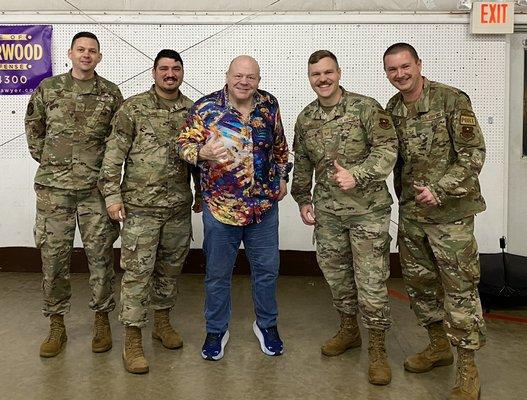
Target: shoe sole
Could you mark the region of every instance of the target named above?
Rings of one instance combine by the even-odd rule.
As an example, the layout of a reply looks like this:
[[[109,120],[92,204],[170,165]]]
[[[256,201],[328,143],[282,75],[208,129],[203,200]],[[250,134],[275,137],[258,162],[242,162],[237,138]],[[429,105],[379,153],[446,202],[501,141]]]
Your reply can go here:
[[[454,360],[453,358],[451,359],[447,359],[439,360],[433,363],[429,368],[425,369],[415,369],[410,366],[405,362],[404,365],[404,369],[409,372],[416,373],[423,373],[428,372],[437,367],[446,366],[452,365]]]
[[[208,356],[203,353],[203,350],[201,354],[203,359],[211,361],[217,361],[223,358],[224,354],[224,350],[229,339],[230,335],[229,336],[229,331],[227,330],[221,341],[221,349],[220,353],[216,356]]]
[[[253,324],[253,331],[258,339],[260,343],[260,347],[263,353],[270,356],[278,356],[282,354],[283,353],[283,349],[279,352],[273,352],[268,349],[265,345],[265,343],[263,335],[260,330],[260,329],[257,325],[256,321],[254,321]]]
[[[361,347],[362,343],[362,340],[360,339],[356,342],[355,342],[349,346],[344,350],[341,352],[335,353],[325,352],[321,346],[321,353],[326,356],[331,357],[337,356],[342,354],[351,349]]]
[[[385,386],[391,383],[391,379],[387,381],[375,381],[369,380],[369,383],[376,386]]]
[[[64,348],[67,341],[67,336],[62,343],[58,351],[53,353],[44,352],[40,351],[39,356],[45,358],[51,358],[56,356],[62,352]]]
[[[132,370],[133,369],[129,368],[126,362],[124,351],[123,350],[122,357],[124,366],[126,371],[133,374],[144,374],[149,372],[149,367]]]
[[[94,348],[92,345],[92,352],[95,353],[103,353],[109,351],[113,346],[111,343],[109,346],[98,348]]]
[[[182,347],[183,347],[183,341],[180,345],[171,347],[167,346],[163,343],[162,338],[154,332],[152,332],[152,338],[157,340],[160,341],[163,346],[164,347],[168,349],[178,349]]]

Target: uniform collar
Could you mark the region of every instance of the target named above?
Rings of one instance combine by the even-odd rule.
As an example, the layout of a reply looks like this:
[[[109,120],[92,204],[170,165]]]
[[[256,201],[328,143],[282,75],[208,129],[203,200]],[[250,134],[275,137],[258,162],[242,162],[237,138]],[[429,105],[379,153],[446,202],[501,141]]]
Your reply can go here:
[[[155,104],[157,109],[164,109],[165,107],[162,102],[160,97],[155,90],[155,84],[153,84],[148,92],[151,100]],[[184,103],[184,99],[185,97],[181,91],[179,91],[179,95],[175,102],[173,107],[171,108],[177,111],[186,108]]]
[[[72,69],[70,69],[68,73],[65,76],[64,87],[66,90],[73,91],[77,91],[74,89],[78,89],[78,85],[76,85],[75,80],[72,75]],[[94,70],[94,77],[95,79],[93,87],[90,93],[91,94],[101,95],[101,80],[97,73]]]
[[[430,89],[431,85],[429,80],[423,76],[423,89],[421,93],[419,98],[416,100],[415,105],[416,111],[419,113],[427,113],[430,109]],[[401,117],[407,117],[408,111],[403,99],[402,95],[399,92],[397,102],[395,106],[392,111],[393,115]]]
[[[335,107],[331,110],[329,114],[325,112],[321,105],[319,99],[315,100],[312,104],[313,105],[312,114],[313,118],[323,120],[333,119],[345,115],[347,105],[348,105],[351,99],[351,93],[347,91],[341,86],[339,86],[342,92],[342,95]]]

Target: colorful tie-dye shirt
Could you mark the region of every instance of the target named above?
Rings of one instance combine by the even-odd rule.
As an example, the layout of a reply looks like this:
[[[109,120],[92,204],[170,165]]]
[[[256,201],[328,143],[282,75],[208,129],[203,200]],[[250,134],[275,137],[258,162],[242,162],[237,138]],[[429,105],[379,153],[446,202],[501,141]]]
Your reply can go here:
[[[201,167],[201,182],[203,198],[215,218],[225,224],[241,226],[260,222],[264,212],[270,209],[276,201],[280,190],[280,178],[287,176],[288,148],[282,125],[278,103],[275,97],[265,91],[259,90],[255,93],[253,101],[254,106],[247,120],[229,103],[227,88],[223,89],[202,98],[195,103],[188,115],[186,131],[181,133],[178,140],[180,156],[188,162]],[[230,154],[229,161],[225,163],[217,163],[210,161],[198,161],[199,149],[213,136],[220,138]]]

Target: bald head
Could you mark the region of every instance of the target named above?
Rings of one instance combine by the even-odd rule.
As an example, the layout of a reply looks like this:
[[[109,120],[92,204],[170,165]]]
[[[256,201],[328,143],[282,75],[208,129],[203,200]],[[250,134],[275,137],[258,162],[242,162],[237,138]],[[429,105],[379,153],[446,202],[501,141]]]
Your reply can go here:
[[[230,64],[228,69],[227,74],[233,70],[233,69],[244,68],[248,68],[253,69],[253,72],[255,69],[258,76],[259,78],[260,74],[260,70],[259,66],[257,62],[253,57],[246,55],[240,55],[232,60]]]
[[[260,71],[259,66],[255,59],[247,55],[242,55],[233,59],[226,74],[226,80],[229,99],[235,106],[251,103],[254,94],[258,88],[260,80]]]

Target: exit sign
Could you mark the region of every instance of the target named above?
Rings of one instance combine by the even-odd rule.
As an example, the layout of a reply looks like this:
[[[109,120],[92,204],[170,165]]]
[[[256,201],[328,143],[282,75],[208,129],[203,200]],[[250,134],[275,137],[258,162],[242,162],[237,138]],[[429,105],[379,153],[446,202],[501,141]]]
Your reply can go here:
[[[472,4],[471,19],[471,32],[475,34],[506,34],[513,33],[514,29],[514,2],[475,2]]]

